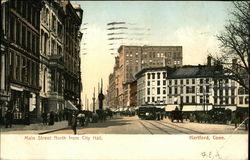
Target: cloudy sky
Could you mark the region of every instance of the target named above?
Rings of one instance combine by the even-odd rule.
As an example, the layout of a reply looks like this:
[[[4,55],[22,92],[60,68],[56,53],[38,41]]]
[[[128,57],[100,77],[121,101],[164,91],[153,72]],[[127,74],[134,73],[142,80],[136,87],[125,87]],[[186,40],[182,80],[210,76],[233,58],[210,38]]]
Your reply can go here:
[[[72,4],[79,3],[84,11],[82,27],[84,34],[82,42],[82,52],[81,50],[82,66],[83,92],[82,96],[84,105],[86,93],[90,102],[93,94],[94,86],[97,90],[98,84],[103,77],[104,85],[104,89],[106,90],[108,83],[108,76],[113,71],[114,61],[114,55],[110,55],[109,48],[110,48],[107,33],[107,23],[115,21],[122,21],[131,23],[135,23],[150,29],[150,36],[148,36],[148,45],[179,45],[183,46],[183,64],[201,64],[205,63],[207,53],[219,53],[219,45],[215,35],[222,31],[225,24],[229,16],[229,12],[232,6],[231,2],[199,2],[194,1],[190,2],[186,1],[179,2],[169,1],[157,1],[155,2],[149,1],[72,1]]]

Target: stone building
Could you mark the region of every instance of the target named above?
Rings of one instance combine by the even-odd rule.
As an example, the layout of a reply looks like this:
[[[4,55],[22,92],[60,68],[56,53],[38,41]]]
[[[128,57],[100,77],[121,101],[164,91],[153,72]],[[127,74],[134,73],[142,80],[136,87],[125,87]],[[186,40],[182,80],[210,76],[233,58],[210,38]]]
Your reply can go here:
[[[9,58],[8,54],[9,40],[9,10],[10,5],[8,1],[1,1],[1,29],[0,34],[1,38],[0,55],[0,119],[1,123],[3,122],[3,118],[6,110],[7,110],[7,106],[9,100],[10,102],[10,95],[9,76]]]
[[[1,41],[3,36],[5,43],[1,44],[1,69],[6,71],[4,72],[1,71],[1,89],[4,88],[5,92],[4,94],[8,96],[10,95],[8,104],[8,108],[13,111],[14,115],[14,123],[28,123],[35,120],[39,115],[39,110],[38,106],[40,86],[39,85],[39,63],[40,59],[39,55],[40,43],[39,36],[40,38],[40,18],[41,2],[40,0],[36,1],[26,0],[28,1],[11,0],[7,0],[0,3],[5,7],[1,6],[2,18],[5,20],[2,23],[3,27],[1,31]],[[1,99],[3,97],[1,94]]]
[[[79,106],[81,102],[80,97],[81,87],[82,89],[80,74],[80,42],[83,34],[79,31],[82,19],[82,9],[77,5],[73,5],[68,1],[52,1],[48,0],[43,2],[43,6],[41,12],[41,44],[40,57],[41,61],[40,76],[40,82],[41,90],[40,95],[41,99],[40,104],[42,112],[51,112],[49,111],[59,112],[63,111],[65,107],[65,100],[71,101],[74,105]]]
[[[41,24],[40,31],[41,36],[40,37],[41,42],[40,57],[40,84],[41,88],[40,95],[40,106],[42,111],[47,113],[51,111],[57,112],[62,110],[64,106],[64,99],[63,95],[64,85],[63,86],[64,80],[64,76],[63,78],[64,70],[63,54],[64,52],[64,24],[65,14],[62,7],[62,2],[58,1],[51,1],[43,1],[40,20]]]
[[[64,26],[64,40],[65,38],[64,45],[64,54],[63,58],[64,64],[64,81],[65,79],[64,86],[64,99],[70,101],[79,108],[80,108],[81,98],[80,94],[82,88],[80,70],[80,48],[79,48],[82,35],[80,32],[80,28],[82,21],[83,11],[80,7],[79,5],[73,5],[68,1],[62,1],[65,14],[66,14]]]
[[[208,64],[206,65],[188,66],[184,66],[177,69],[171,74],[167,76],[167,104],[183,104],[186,111],[205,111],[209,110],[213,108],[228,108],[232,110],[236,110],[237,102],[237,83],[233,80],[226,78],[221,65],[211,65],[211,61],[208,57]]]
[[[157,68],[145,68],[143,69],[134,76],[136,76],[137,84],[137,96],[136,94],[137,100],[137,105],[139,106],[151,104],[152,105],[167,104],[167,83],[166,76],[171,72],[171,68],[167,67],[159,67]]]

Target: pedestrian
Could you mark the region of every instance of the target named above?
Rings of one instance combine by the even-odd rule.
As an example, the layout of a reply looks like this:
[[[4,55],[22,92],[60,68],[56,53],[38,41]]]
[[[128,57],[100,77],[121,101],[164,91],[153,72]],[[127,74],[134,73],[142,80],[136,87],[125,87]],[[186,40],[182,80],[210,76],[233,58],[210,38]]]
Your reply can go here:
[[[45,125],[43,124],[47,125],[48,119],[47,120],[47,115],[44,111],[41,116],[42,117],[43,125]]]
[[[53,111],[50,112],[49,121],[49,125],[54,125],[54,117],[55,119]]]
[[[5,115],[5,128],[9,128],[8,127],[12,128],[12,123],[13,115],[11,111],[9,110],[8,110]]]
[[[74,134],[78,133],[76,131],[77,123],[77,119],[75,113],[73,113],[71,122],[71,126],[74,133]]]

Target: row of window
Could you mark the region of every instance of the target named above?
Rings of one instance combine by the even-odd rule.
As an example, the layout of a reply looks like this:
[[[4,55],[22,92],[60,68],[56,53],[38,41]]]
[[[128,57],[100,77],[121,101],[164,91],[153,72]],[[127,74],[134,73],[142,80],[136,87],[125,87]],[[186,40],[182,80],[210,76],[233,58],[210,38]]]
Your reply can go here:
[[[11,2],[11,8],[15,10],[25,19],[36,28],[38,28],[40,24],[40,13],[36,7],[35,7],[30,3],[26,1],[22,0],[13,0],[9,1]]]
[[[39,36],[36,34],[30,29],[25,25],[18,20],[13,16],[11,16],[10,20],[10,31],[11,29],[10,36],[10,40],[28,51],[33,53],[34,55],[38,55],[39,53]]]
[[[151,88],[147,88],[147,95],[153,94],[151,95],[155,94],[155,88],[150,89]],[[159,95],[161,94],[161,88],[159,87],[156,88],[157,90],[156,94],[157,92],[157,95]],[[162,94],[166,94],[166,87],[163,87],[162,90]],[[151,91],[152,89],[152,93]]]
[[[151,81],[147,81],[147,86],[151,86],[149,85],[155,86],[155,81],[152,81],[152,84]],[[157,86],[160,86],[161,85],[161,81],[159,79],[157,82]],[[166,85],[166,80],[163,80],[162,83],[162,85]]]
[[[185,81],[185,84],[195,84],[196,79],[182,79],[178,80],[177,79],[173,80],[168,80],[168,84],[171,85],[183,85]],[[209,84],[209,82],[212,81],[208,78],[201,79],[203,78],[199,79],[199,84]]]
[[[28,84],[34,86],[38,87],[39,85],[39,79],[38,75],[39,73],[39,65],[37,62],[33,61],[32,60],[13,51],[10,51],[10,62],[11,76],[13,80]]]
[[[147,73],[147,79],[151,79],[151,78],[153,79],[158,78],[156,79],[164,78],[162,79],[166,78],[166,72],[158,73],[160,72],[156,73]],[[161,76],[162,74],[162,78]]]

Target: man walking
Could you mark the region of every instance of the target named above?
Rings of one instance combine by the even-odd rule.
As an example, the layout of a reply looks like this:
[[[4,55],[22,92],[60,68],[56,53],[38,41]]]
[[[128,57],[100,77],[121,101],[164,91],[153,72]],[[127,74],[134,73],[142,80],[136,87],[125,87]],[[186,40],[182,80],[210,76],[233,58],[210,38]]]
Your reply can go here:
[[[76,134],[77,120],[76,115],[77,114],[73,113],[71,123],[72,130],[74,131],[74,134]]]

